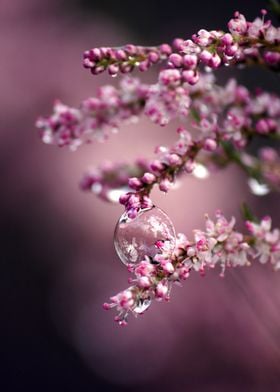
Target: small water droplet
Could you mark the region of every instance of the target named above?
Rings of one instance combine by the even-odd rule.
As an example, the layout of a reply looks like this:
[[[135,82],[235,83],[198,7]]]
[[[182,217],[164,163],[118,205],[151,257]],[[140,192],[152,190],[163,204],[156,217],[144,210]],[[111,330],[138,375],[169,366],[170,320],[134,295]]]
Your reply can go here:
[[[268,185],[267,184],[258,182],[255,178],[249,178],[248,183],[250,189],[253,194],[259,196],[263,196],[268,194],[269,192],[270,194],[270,189]]]
[[[111,202],[116,203],[120,202],[119,201],[120,196],[121,196],[129,191],[129,188],[127,187],[123,187],[121,188],[115,189],[111,189],[107,191],[106,195],[106,199]]]
[[[133,308],[133,312],[137,314],[141,314],[145,312],[150,306],[152,301],[151,300],[149,297],[144,299],[142,298],[138,299],[138,300],[135,307]]]
[[[102,189],[102,185],[99,183],[94,183],[91,187],[92,192],[98,195],[99,194],[101,193]]]
[[[174,249],[176,240],[175,230],[172,222],[166,213],[157,207],[153,206],[152,208],[141,210],[133,220],[129,218],[126,212],[121,216],[116,226],[114,236],[114,243],[116,251],[120,259],[125,265],[132,264],[136,265],[137,264],[144,260],[145,256],[153,257],[160,251],[156,245],[157,241],[163,241],[171,254]]]
[[[199,163],[197,163],[196,162],[195,167],[192,173],[194,177],[201,179],[205,179],[209,177],[210,174],[208,169],[203,165]]]
[[[47,131],[43,133],[42,139],[43,143],[47,144],[51,144],[53,140],[52,133],[49,131]]]

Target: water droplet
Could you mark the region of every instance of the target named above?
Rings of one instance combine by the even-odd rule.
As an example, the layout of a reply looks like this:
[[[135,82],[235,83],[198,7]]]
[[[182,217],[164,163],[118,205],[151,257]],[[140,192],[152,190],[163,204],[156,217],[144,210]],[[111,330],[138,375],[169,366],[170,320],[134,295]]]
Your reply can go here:
[[[268,185],[267,184],[258,182],[255,178],[249,178],[248,183],[250,189],[253,194],[258,196],[262,196],[267,195],[270,191],[270,189]]]
[[[94,183],[91,187],[92,192],[98,195],[99,194],[101,193],[103,187],[102,186],[100,183]]]
[[[43,143],[47,144],[51,144],[53,140],[52,134],[51,131],[45,131],[42,136],[42,139]]]
[[[109,189],[106,194],[106,199],[111,202],[116,203],[120,202],[119,201],[120,196],[121,196],[129,191],[129,188],[127,187],[120,187],[122,188],[114,189]]]
[[[206,73],[211,73],[212,72],[212,68],[208,66],[205,66],[204,69]]]
[[[192,173],[194,177],[201,179],[205,179],[209,177],[210,174],[207,168],[203,165],[199,163],[197,163],[196,162],[195,167]]]
[[[129,218],[126,212],[121,216],[116,226],[114,237],[114,243],[116,251],[121,260],[125,265],[132,264],[136,265],[143,260],[145,256],[153,257],[160,251],[156,245],[158,241],[163,241],[165,246],[171,253],[174,249],[176,240],[175,230],[173,224],[167,214],[157,207],[153,206],[152,208],[140,210],[135,219]]]
[[[138,299],[138,300],[135,307],[133,308],[133,312],[137,314],[141,314],[145,312],[150,306],[152,301],[151,300],[149,297],[144,299],[142,298]]]

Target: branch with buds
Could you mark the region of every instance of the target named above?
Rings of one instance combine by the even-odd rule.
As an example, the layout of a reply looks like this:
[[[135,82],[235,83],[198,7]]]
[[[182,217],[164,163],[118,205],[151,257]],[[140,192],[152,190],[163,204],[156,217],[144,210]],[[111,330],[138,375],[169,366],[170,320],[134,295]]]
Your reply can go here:
[[[84,54],[83,65],[95,75],[107,71],[112,76],[125,73],[118,86],[107,85],[100,88],[95,96],[84,100],[78,108],[72,108],[56,100],[52,114],[48,117],[40,117],[36,123],[43,142],[60,146],[68,146],[73,150],[84,143],[107,139],[111,133],[116,133],[123,123],[134,123],[143,115],[162,127],[176,118],[183,124],[177,129],[178,139],[171,147],[159,146],[155,149],[156,157],[152,159],[138,159],[134,164],[107,162],[86,173],[80,183],[81,189],[93,192],[104,200],[111,202],[119,201],[124,207],[127,221],[134,221],[141,214],[154,208],[150,195],[155,184],[165,193],[171,188],[177,177],[186,173],[199,177],[208,175],[213,167],[221,169],[232,163],[237,164],[248,176],[248,182],[253,193],[261,195],[280,189],[280,153],[273,147],[262,147],[256,156],[248,153],[247,148],[253,140],[261,138],[270,143],[280,139],[280,99],[279,95],[256,89],[253,93],[232,79],[223,86],[218,85],[211,71],[226,66],[260,66],[276,72],[280,72],[280,28],[273,25],[270,20],[265,20],[266,10],[261,10],[261,16],[250,22],[238,11],[228,23],[228,32],[201,30],[190,39],[175,39],[173,43],[150,47],[127,45],[117,48],[104,47],[87,50]],[[116,307],[118,314],[115,320],[124,325],[130,312],[136,315],[143,313],[150,305],[152,300],[169,300],[172,285],[186,279],[193,270],[204,274],[206,269],[220,265],[222,277],[227,267],[248,266],[256,259],[263,263],[271,262],[276,270],[280,268],[280,233],[278,229],[271,230],[271,217],[265,217],[259,223],[246,214],[246,226],[249,233],[245,235],[235,230],[235,218],[228,221],[219,211],[214,222],[207,215],[205,231],[195,230],[193,241],[179,233],[172,248],[167,240],[157,239],[153,244],[153,255],[144,254],[138,264],[128,263],[129,272],[134,273],[134,278],[129,280],[132,286],[111,298],[111,303],[104,304],[105,309]],[[142,72],[161,64],[156,83],[150,84],[142,83],[140,79],[128,74],[137,69]]]

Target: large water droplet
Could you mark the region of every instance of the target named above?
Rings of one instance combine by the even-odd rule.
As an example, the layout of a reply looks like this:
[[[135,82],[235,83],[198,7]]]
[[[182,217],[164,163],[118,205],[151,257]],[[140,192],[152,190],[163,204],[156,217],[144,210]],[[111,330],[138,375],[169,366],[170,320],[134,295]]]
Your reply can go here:
[[[167,214],[157,207],[153,206],[152,208],[140,210],[135,219],[129,218],[126,212],[121,216],[116,226],[114,237],[114,243],[116,251],[121,260],[125,265],[132,264],[137,264],[143,260],[144,260],[145,256],[154,257],[159,251],[158,247],[156,246],[158,241],[161,241],[171,254],[174,249],[176,240],[174,226]]]
[[[149,297],[148,298],[144,298],[146,299],[141,298],[137,301],[136,305],[133,309],[133,312],[137,314],[141,314],[145,312],[150,306],[152,301],[151,300]]]

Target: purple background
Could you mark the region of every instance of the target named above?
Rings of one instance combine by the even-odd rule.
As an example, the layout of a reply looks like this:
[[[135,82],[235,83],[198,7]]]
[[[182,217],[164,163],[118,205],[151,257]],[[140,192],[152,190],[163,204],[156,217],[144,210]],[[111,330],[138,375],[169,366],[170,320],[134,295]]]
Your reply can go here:
[[[219,271],[210,271],[204,279],[194,273],[182,288],[174,287],[171,303],[154,303],[150,310],[136,320],[131,318],[128,328],[119,328],[113,321],[114,312],[104,312],[101,305],[111,295],[126,287],[127,272],[114,253],[112,237],[115,223],[122,212],[120,205],[110,205],[80,191],[77,185],[84,170],[107,159],[132,159],[138,156],[152,156],[156,144],[171,144],[175,139],[174,124],[163,129],[152,125],[144,118],[137,126],[124,126],[118,136],[113,135],[107,143],[81,147],[76,153],[42,144],[33,125],[37,116],[49,114],[54,99],[59,98],[69,105],[78,105],[80,100],[94,94],[98,84],[118,82],[104,75],[94,78],[81,67],[81,56],[84,50],[98,45],[111,46],[132,42],[150,44],[169,41],[176,36],[187,37],[201,28],[222,28],[237,8],[253,19],[266,2],[223,1],[199,2],[173,1],[165,5],[160,1],[122,2],[104,1],[0,0],[0,129],[1,211],[0,292],[1,309],[0,344],[0,388],[4,391],[148,391],[161,390],[206,392],[227,391],[280,391],[280,275],[273,272],[269,266],[255,265],[251,268],[226,272],[225,280],[218,277]],[[153,199],[172,219],[178,232],[183,232],[190,236],[193,228],[202,228],[204,212],[212,214],[221,207],[227,216],[238,215],[239,203],[244,200],[251,202],[259,215],[271,213],[275,226],[280,226],[279,197],[273,194],[257,200],[249,194],[244,175],[232,166],[204,181],[184,177],[179,188],[165,196],[156,192]],[[248,70],[238,74],[239,80],[253,87],[259,86],[276,89],[280,79],[276,75],[255,70]],[[228,77],[232,71],[221,71],[221,81]],[[157,77],[153,71],[146,77],[151,81]]]

